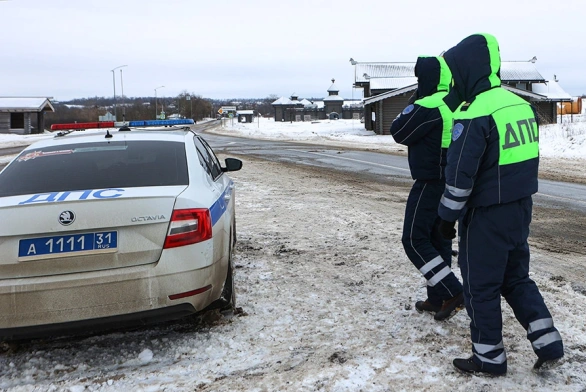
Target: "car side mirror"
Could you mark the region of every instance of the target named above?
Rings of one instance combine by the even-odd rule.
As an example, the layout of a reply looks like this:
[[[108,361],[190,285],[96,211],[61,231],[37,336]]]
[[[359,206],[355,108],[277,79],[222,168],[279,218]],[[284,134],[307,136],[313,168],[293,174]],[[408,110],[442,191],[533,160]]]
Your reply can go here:
[[[225,162],[226,167],[222,167],[222,172],[237,171],[241,169],[243,164],[241,160],[233,158],[227,158],[226,157]]]

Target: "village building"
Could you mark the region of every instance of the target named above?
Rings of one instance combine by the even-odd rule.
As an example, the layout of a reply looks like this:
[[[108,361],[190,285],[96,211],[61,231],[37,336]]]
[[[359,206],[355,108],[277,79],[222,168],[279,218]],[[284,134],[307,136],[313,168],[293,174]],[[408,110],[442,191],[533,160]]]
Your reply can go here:
[[[417,88],[417,79],[414,73],[415,62],[353,62],[355,69],[355,79],[354,86],[364,90],[364,110],[365,128],[379,134],[389,134],[391,123],[396,117],[408,104],[409,100]],[[531,103],[535,107],[541,124],[557,123],[558,103],[572,101],[572,97],[566,93],[556,80],[546,80],[538,71],[535,66],[536,57],[529,61],[502,61],[500,73],[503,88],[508,89]]]
[[[49,97],[0,97],[0,133],[14,133],[19,134],[44,133],[44,117],[46,112],[53,112],[55,111]]]
[[[275,121],[284,121],[288,122],[297,121],[312,121],[330,119],[334,120],[341,119],[360,119],[363,113],[363,103],[359,100],[345,100],[339,93],[339,89],[335,83],[335,79],[331,79],[332,83],[327,91],[329,95],[321,100],[316,100],[300,99],[296,94],[292,94],[290,98],[282,97],[273,102],[274,114]]]
[[[238,123],[239,122],[246,123],[251,123],[253,120],[254,114],[254,110],[237,110],[236,114]]]

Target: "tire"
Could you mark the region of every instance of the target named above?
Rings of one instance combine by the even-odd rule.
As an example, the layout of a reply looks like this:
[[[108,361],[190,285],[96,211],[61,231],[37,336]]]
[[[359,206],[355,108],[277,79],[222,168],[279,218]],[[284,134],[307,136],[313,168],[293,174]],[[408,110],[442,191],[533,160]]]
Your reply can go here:
[[[236,218],[234,215],[233,221],[233,225],[232,232],[233,230],[232,242],[232,246],[235,247],[236,245],[237,239],[236,222]]]
[[[229,253],[229,259],[226,278],[222,292],[220,298],[215,301],[209,306],[208,310],[217,309],[223,311],[234,310],[236,306],[236,295],[234,283],[233,270],[234,270],[233,266],[232,255],[233,251],[232,240],[230,240]]]

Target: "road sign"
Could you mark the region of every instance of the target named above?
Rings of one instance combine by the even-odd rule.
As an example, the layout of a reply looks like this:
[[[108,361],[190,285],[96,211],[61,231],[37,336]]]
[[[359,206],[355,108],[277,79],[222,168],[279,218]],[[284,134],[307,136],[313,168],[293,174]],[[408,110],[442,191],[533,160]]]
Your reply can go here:
[[[229,113],[228,117],[229,115],[229,118],[233,118],[234,117],[233,113]]]
[[[218,111],[219,114],[222,114],[223,113],[223,109],[221,107]]]

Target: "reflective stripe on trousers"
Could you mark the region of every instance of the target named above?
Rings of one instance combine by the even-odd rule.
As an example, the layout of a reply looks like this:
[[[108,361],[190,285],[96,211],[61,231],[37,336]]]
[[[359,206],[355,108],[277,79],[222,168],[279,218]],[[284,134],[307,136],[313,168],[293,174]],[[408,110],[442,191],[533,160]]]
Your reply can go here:
[[[531,341],[533,349],[537,352],[542,349],[545,348],[551,344],[562,341],[561,335],[554,327],[553,319],[551,317],[536,320],[529,323],[527,330],[527,338]]]
[[[473,343],[473,350],[474,354],[481,362],[489,364],[500,365],[506,362],[506,354],[504,350],[504,346],[502,340],[499,344],[495,345],[490,345],[477,343]],[[490,358],[486,354],[492,355],[494,357]]]
[[[464,282],[464,292],[467,311],[471,319],[471,338],[474,345],[475,362],[483,364],[485,370],[498,372],[506,369],[506,357],[502,343],[502,324],[501,295],[505,298],[517,318],[527,331],[527,336],[538,356],[545,359],[554,358],[563,355],[563,347],[559,333],[553,325],[553,321],[536,284],[529,277],[529,266],[530,254],[527,240],[531,218],[532,204],[531,197],[514,202],[470,209],[462,220],[460,233],[461,237],[459,260]]]
[[[411,189],[407,202],[403,227],[402,243],[406,254],[415,267],[421,272],[427,282],[427,292],[430,302],[437,305],[441,305],[443,300],[448,299],[462,292],[461,284],[450,269],[451,259],[451,240],[446,240],[442,238],[437,229],[439,222],[438,212],[437,212],[439,201],[445,189],[445,183],[441,181],[426,181],[416,180]]]

